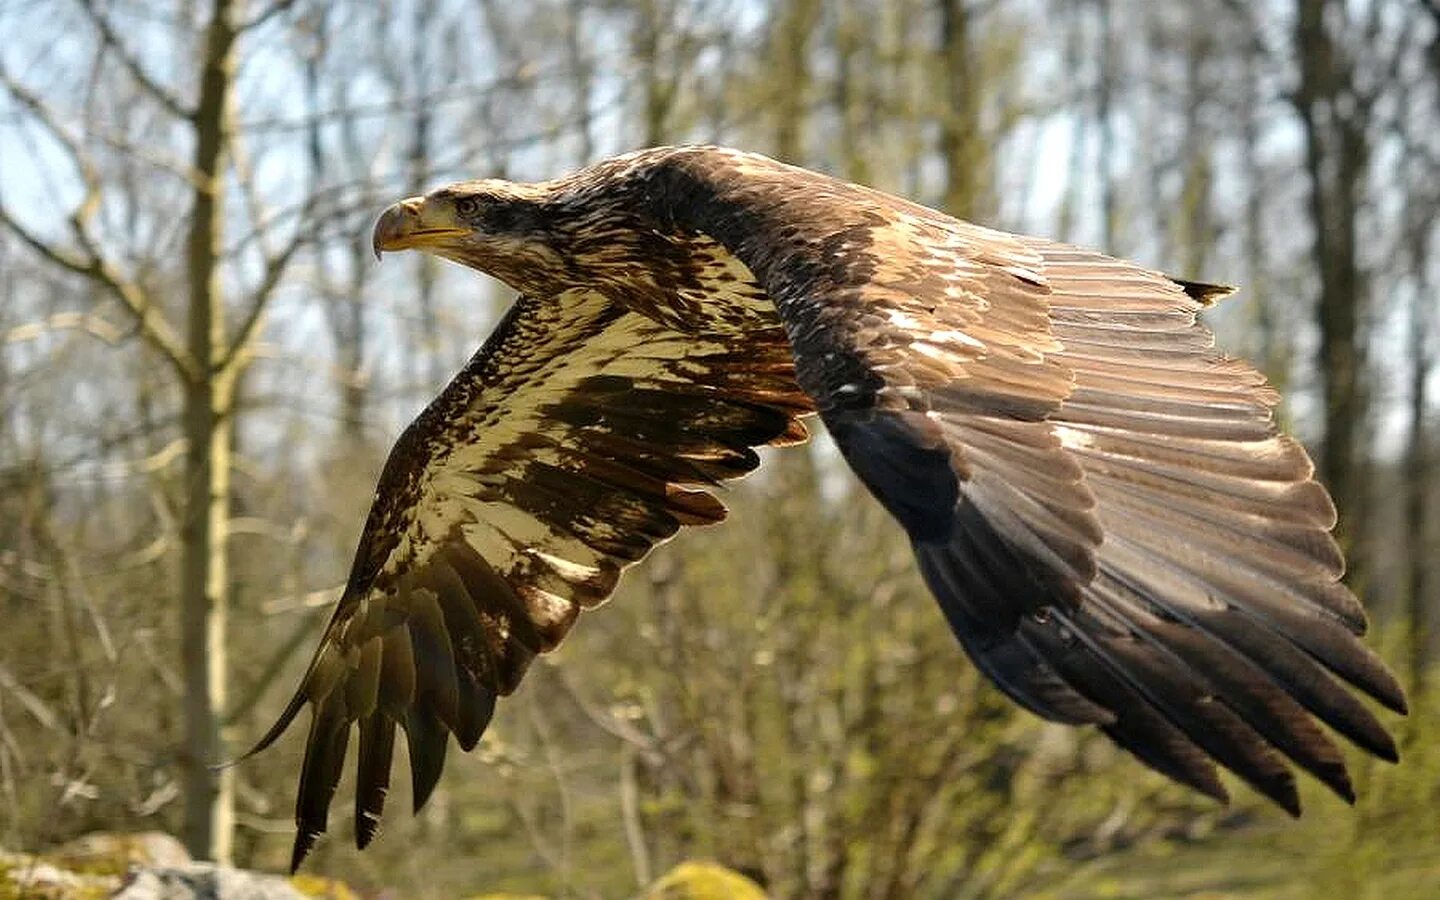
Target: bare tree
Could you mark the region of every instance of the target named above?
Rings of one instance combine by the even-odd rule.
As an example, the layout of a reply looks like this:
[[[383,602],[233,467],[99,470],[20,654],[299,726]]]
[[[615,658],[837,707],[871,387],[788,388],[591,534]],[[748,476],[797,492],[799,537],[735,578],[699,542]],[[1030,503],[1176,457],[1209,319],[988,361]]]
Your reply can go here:
[[[806,150],[803,130],[808,119],[811,81],[810,47],[822,12],[819,0],[788,0],[773,6],[771,13],[768,80],[773,88],[767,104],[773,118],[773,152],[778,159],[794,162],[803,159]]]
[[[980,106],[985,94],[980,58],[972,36],[972,11],[967,0],[939,0],[939,68],[944,85],[944,102],[940,110],[939,152],[944,164],[945,182],[942,208],[960,218],[981,218],[990,212],[991,200],[984,192],[990,183],[989,155],[980,120]]]
[[[1332,29],[1351,20],[1344,4],[1333,0],[1296,0],[1293,38],[1300,74],[1292,99],[1304,131],[1310,214],[1314,229],[1311,260],[1320,280],[1316,314],[1320,338],[1315,365],[1323,384],[1324,445],[1319,469],[1342,511],[1342,533],[1346,533],[1348,519],[1359,515],[1364,492],[1362,430],[1364,422],[1364,335],[1361,329],[1366,292],[1357,245],[1370,153],[1367,129],[1373,98],[1358,84],[1352,48]]]
[[[10,75],[4,75],[5,86],[30,117],[64,147],[84,186],[83,200],[70,214],[68,242],[51,240],[8,209],[0,209],[0,222],[48,263],[92,281],[131,318],[148,347],[165,363],[180,388],[182,428],[185,440],[185,491],[180,520],[180,561],[177,586],[184,686],[185,738],[180,756],[186,809],[184,837],[195,856],[225,861],[230,857],[233,820],[233,772],[213,768],[226,754],[221,728],[227,702],[228,535],[237,386],[249,363],[267,305],[301,241],[299,233],[264,255],[258,279],[245,295],[231,299],[225,277],[227,228],[226,188],[236,174],[234,100],[239,42],[243,34],[285,4],[279,4],[247,21],[244,0],[213,0],[197,36],[200,53],[187,95],[164,84],[124,40],[121,28],[100,3],[83,6],[98,37],[97,52],[126,74],[133,89],[189,133],[193,152],[183,171],[188,185],[184,247],[185,325],[177,328],[155,289],[131,273],[164,266],[161,260],[124,260],[103,242],[96,216],[109,198],[94,155],[95,136],[76,135],[62,123],[62,113]]]

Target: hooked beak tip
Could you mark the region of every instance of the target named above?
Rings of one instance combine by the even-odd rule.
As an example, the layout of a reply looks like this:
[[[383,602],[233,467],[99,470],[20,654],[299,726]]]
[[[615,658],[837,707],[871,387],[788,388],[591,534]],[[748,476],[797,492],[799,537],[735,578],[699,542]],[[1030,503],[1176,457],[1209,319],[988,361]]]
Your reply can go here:
[[[398,202],[385,209],[376,222],[372,235],[372,249],[378,262],[385,251],[403,249],[407,246],[406,239],[418,226],[423,199],[417,197]]]

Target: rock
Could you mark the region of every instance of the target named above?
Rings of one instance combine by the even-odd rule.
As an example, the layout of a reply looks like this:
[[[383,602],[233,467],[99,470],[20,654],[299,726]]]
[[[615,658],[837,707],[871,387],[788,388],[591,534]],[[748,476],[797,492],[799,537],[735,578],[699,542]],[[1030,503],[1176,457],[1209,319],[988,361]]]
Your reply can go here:
[[[124,884],[114,896],[118,900],[307,900],[307,895],[293,886],[287,878],[250,872],[206,863],[191,863],[182,867],[140,868],[129,873]]]
[[[134,833],[97,832],[85,835],[68,842],[46,856],[73,870],[91,872],[106,868],[118,875],[135,866],[177,867],[189,864],[193,860],[181,841],[165,832],[151,831]]]
[[[126,900],[354,900],[359,897],[343,882],[303,875],[292,880],[281,876],[251,872],[192,860],[179,840],[160,832],[139,833],[95,833],[73,840],[50,852],[39,855],[0,852],[0,900],[14,897],[29,900],[87,900],[114,897]]]
[[[88,874],[69,871],[54,862],[41,857],[0,851],[0,897],[19,897],[28,900],[84,900],[109,897],[120,883],[120,878],[112,874]]]

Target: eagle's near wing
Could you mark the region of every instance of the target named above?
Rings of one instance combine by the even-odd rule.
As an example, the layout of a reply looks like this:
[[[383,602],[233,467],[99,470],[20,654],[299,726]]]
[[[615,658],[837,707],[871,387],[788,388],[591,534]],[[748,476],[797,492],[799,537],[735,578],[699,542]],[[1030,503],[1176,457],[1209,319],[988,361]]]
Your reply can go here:
[[[1277,431],[1271,411],[1279,398],[1255,369],[1217,352],[1196,311],[1227,289],[1176,280],[1098,253],[980,228],[891,196],[734,151],[681,152],[672,160],[663,187],[677,221],[713,235],[747,264],[770,295],[791,338],[797,374],[852,469],[908,531],[924,577],[965,649],[981,669],[1015,701],[1051,721],[1095,724],[1152,768],[1217,798],[1226,797],[1213,763],[1220,762],[1294,815],[1300,804],[1287,756],[1349,801],[1354,795],[1341,754],[1316,719],[1380,758],[1396,759],[1395,744],[1377,719],[1336,677],[1402,713],[1405,698],[1393,675],[1362,642],[1364,611],[1343,583],[1333,506],[1302,447]]]
[[[313,708],[296,806],[297,833],[291,867],[297,867],[321,832],[357,724],[356,840],[363,849],[376,830],[388,788],[396,726],[408,739],[415,809],[425,803],[440,774],[450,733],[466,751],[476,746],[498,697],[513,692],[533,657],[557,646],[582,610],[600,604],[614,589],[621,571],[684,526],[719,522],[727,511],[704,487],[744,475],[759,465],[753,446],[801,443],[807,434],[798,417],[812,409],[795,385],[788,343],[778,325],[748,333],[741,348],[723,335],[679,335],[586,290],[546,298],[520,298],[472,361],[403,433],[385,465],[345,591],[298,691],[252,754],[274,742],[307,703]]]

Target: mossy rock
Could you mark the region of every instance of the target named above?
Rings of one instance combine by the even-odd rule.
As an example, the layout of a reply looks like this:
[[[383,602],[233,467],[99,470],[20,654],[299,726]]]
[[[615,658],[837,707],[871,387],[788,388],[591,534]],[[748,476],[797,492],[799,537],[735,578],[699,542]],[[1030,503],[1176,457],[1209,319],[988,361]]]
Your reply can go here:
[[[120,887],[122,880],[118,874],[81,873],[68,870],[62,861],[41,855],[19,854],[0,851],[0,900],[101,900],[109,897]]]
[[[84,874],[122,876],[134,866],[169,867],[188,865],[192,859],[182,843],[177,838],[160,831],[130,833],[116,832],[94,832],[67,842],[46,855],[68,871]]]
[[[758,884],[737,872],[717,863],[700,861],[688,861],[678,865],[652,885],[643,896],[644,900],[766,900],[767,894]]]
[[[360,895],[345,883],[333,879],[307,874],[290,876],[290,885],[307,897],[329,900],[360,900]]]
[[[159,833],[131,834],[96,833],[41,855],[0,852],[0,900],[99,900],[112,897],[263,897],[287,900],[319,898],[326,900],[360,900],[358,893],[342,882],[304,874],[294,879],[192,861],[177,840]]]

